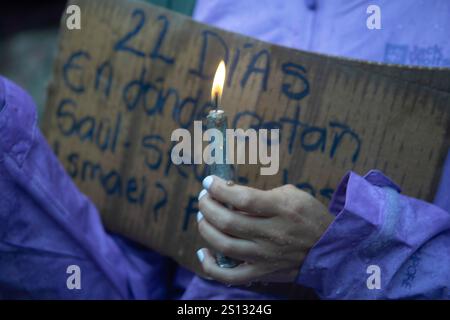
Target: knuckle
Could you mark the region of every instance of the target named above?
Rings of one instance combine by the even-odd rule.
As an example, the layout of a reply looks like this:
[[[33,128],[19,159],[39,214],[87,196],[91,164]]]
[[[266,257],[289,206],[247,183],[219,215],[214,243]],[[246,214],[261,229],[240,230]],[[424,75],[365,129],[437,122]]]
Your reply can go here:
[[[304,203],[305,199],[304,192],[295,186],[291,184],[286,185],[282,186],[281,202],[284,203],[284,206],[288,214],[297,214],[302,212],[304,208]]]
[[[249,255],[250,258],[254,260],[252,261],[265,261],[268,259],[268,255],[267,253],[263,251],[258,249],[259,248],[256,248],[250,252]]]
[[[287,235],[283,234],[284,235],[279,235],[273,238],[273,243],[281,248],[279,252],[282,253],[283,253],[283,249],[290,244],[294,243],[293,242]]]
[[[297,188],[297,187],[292,184],[287,184],[282,187],[283,189],[283,191],[291,193],[289,192],[291,192],[299,190]]]
[[[239,201],[238,199],[239,205],[243,208],[251,208],[253,203],[253,198],[250,192],[242,192],[239,197]]]
[[[230,216],[232,215],[227,214],[222,217],[222,220],[220,224],[223,231],[227,232],[232,230],[235,224],[234,218]]]
[[[296,214],[301,213],[304,209],[304,202],[300,199],[296,199],[296,200],[291,202],[291,210],[293,214]]]
[[[220,248],[219,248],[222,253],[226,255],[232,255],[234,252],[234,248],[233,243],[229,240],[225,240],[220,243]]]

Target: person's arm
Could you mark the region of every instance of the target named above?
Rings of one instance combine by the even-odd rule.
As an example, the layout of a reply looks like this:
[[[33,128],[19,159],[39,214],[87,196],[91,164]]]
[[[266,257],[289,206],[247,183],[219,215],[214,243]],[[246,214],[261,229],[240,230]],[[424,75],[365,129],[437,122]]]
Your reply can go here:
[[[450,261],[450,214],[428,203],[401,195],[397,187],[379,172],[373,171],[363,178],[353,173],[348,174],[340,185],[331,204],[331,212],[338,214],[335,220],[322,204],[308,194],[289,185],[267,191],[263,191],[236,185],[228,186],[219,178],[208,178],[204,185],[208,192],[203,192],[200,199],[199,230],[212,249],[223,252],[231,257],[243,260],[243,264],[233,269],[222,269],[217,266],[209,249],[201,249],[198,254],[206,274],[219,281],[235,284],[240,284],[253,281],[296,281],[300,284],[312,287],[323,298],[404,298],[423,297],[444,298],[448,297]],[[380,270],[380,289],[368,289],[377,286],[376,276],[377,266]],[[220,203],[231,205],[238,209],[230,210]]]
[[[330,205],[330,211],[337,217],[309,253],[303,264],[297,282],[314,288],[321,297],[330,299],[351,298],[359,299],[450,298],[449,288],[450,284],[450,214],[434,205],[401,194],[397,186],[378,171],[371,171],[364,178],[352,172],[345,177],[339,186]]]
[[[129,299],[133,298],[146,299],[153,298],[160,299],[168,297],[171,278],[170,269],[173,263],[169,259],[149,250],[139,249],[136,245],[117,236],[111,236],[103,227],[96,207],[76,186],[50,148],[38,127],[36,107],[30,96],[16,84],[0,76],[0,279],[0,299]]]

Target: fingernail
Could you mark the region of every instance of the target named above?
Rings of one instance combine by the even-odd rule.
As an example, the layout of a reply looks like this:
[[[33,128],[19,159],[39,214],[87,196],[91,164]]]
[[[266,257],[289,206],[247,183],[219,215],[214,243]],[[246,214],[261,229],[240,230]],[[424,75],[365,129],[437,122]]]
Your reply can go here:
[[[202,250],[203,249],[199,249],[196,253],[199,261],[202,263],[204,259],[204,254]]]
[[[207,195],[207,190],[203,189],[204,190],[201,190],[200,194],[199,192],[198,200],[200,200],[202,196],[203,197],[206,193]]]
[[[200,222],[201,219],[203,219],[203,214],[199,211],[197,214],[197,222]]]
[[[202,184],[205,189],[209,189],[209,188],[211,185],[213,181],[213,176],[210,175],[205,178],[204,179],[202,183]]]

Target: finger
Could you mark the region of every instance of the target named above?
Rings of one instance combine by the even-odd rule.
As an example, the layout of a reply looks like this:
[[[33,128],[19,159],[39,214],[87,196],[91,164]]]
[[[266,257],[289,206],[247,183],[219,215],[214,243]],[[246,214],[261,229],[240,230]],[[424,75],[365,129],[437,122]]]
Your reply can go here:
[[[252,239],[264,233],[266,229],[264,225],[265,219],[260,218],[241,213],[228,208],[215,200],[207,194],[201,198],[199,204],[200,211],[208,221],[210,223],[216,228],[224,233],[243,239]]]
[[[203,181],[203,186],[213,198],[225,204],[229,205],[253,215],[268,217],[273,216],[278,212],[278,201],[269,195],[269,191],[265,191],[235,184],[231,185],[227,185],[226,181],[216,176],[208,176]]]
[[[260,255],[261,257],[260,251],[256,243],[251,241],[242,239],[234,238],[230,236],[223,233],[210,224],[206,219],[202,219],[198,224],[199,232],[205,241],[216,251],[220,252],[229,257],[244,261],[255,261]]]
[[[212,278],[217,281],[227,284],[234,285],[239,285],[246,284],[250,282],[258,280],[261,275],[257,268],[258,266],[244,263],[237,266],[233,268],[222,268],[218,266],[215,259],[210,250],[203,248],[199,250],[198,249],[197,254],[202,266],[202,268],[206,275]]]

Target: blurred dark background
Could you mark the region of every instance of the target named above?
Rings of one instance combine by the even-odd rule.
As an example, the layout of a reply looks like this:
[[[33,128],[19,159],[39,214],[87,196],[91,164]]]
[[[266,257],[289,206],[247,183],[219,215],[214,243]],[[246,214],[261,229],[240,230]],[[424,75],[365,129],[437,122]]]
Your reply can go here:
[[[50,80],[53,61],[56,54],[60,18],[65,10],[67,1],[61,0],[14,0],[12,1],[1,1],[0,6],[0,75],[13,80],[27,90],[33,97],[38,107],[40,120],[45,106],[47,84]],[[155,4],[186,15],[191,16],[195,5],[195,0],[139,0],[145,2]]]
[[[1,6],[0,17],[0,37],[3,38],[10,36],[22,31],[33,29],[53,28],[57,27],[61,15],[66,5],[66,1],[58,0],[18,1],[6,1],[0,5]]]

